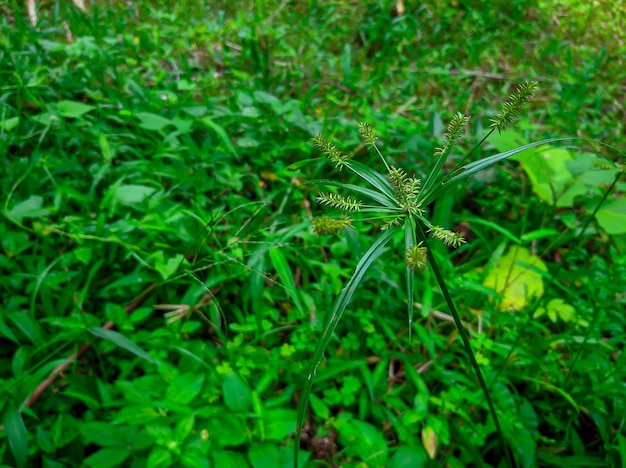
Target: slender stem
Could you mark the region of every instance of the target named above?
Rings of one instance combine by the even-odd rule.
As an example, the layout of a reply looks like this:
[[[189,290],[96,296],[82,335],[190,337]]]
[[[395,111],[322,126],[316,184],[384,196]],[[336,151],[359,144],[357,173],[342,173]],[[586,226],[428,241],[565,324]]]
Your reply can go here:
[[[497,415],[495,407],[491,398],[485,381],[472,349],[468,335],[464,328],[459,314],[453,301],[437,263],[433,255],[429,255],[428,259],[446,302],[454,319],[455,325],[461,337],[464,346],[470,360],[471,365],[476,375],[488,405],[490,413],[494,422],[507,463],[509,467],[515,467],[508,445],[505,440]],[[426,246],[428,246],[427,238],[421,225],[417,222],[417,235],[419,239]]]

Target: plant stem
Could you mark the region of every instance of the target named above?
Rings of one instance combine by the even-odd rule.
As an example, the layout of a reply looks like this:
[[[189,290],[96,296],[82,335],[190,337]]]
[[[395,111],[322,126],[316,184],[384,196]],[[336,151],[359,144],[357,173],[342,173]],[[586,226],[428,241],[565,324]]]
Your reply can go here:
[[[471,365],[478,379],[481,388],[488,404],[489,410],[494,422],[507,463],[510,468],[515,466],[507,443],[504,437],[497,415],[496,410],[479,366],[474,355],[469,338],[464,328],[459,314],[453,301],[437,263],[433,255],[429,255],[428,259],[446,302],[454,319],[455,325],[461,337],[464,346],[470,360]],[[418,223],[416,223],[418,239],[426,246],[428,246],[428,242],[422,226]]]

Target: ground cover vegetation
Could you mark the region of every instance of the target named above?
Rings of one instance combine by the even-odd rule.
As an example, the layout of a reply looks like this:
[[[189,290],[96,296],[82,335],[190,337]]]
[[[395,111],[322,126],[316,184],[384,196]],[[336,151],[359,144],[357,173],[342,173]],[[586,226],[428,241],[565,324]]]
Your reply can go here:
[[[625,10],[622,2],[557,1],[344,2],[316,1],[97,2],[82,11],[69,1],[38,3],[37,27],[30,26],[25,4],[14,1],[0,7],[0,161],[1,165],[0,280],[0,458],[5,466],[264,467],[298,466],[410,467],[419,466],[623,466],[626,461],[625,408],[626,186],[623,179]],[[524,89],[532,93],[507,125],[497,125]]]

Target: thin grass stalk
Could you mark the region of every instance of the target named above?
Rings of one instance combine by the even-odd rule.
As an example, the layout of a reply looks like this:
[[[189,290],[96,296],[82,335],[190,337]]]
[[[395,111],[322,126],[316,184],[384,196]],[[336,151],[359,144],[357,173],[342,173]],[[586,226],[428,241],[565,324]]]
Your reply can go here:
[[[408,310],[409,340],[411,342],[414,311],[414,290],[415,274],[412,268],[407,265],[406,268],[406,284],[407,290]],[[415,224],[416,222],[411,215],[405,218],[405,250],[408,250],[415,245],[416,241]]]
[[[474,354],[472,348],[468,335],[464,328],[459,314],[442,275],[434,255],[428,255],[429,263],[440,287],[443,295],[452,315],[457,329],[461,337],[464,346],[470,360],[471,365],[476,375],[488,405],[490,413],[494,422],[503,451],[507,462],[507,466],[511,468],[515,466],[512,459],[509,447],[506,441],[497,416],[496,410],[481,371]],[[428,246],[428,242],[424,231],[421,225],[417,222],[417,236],[424,246]]]

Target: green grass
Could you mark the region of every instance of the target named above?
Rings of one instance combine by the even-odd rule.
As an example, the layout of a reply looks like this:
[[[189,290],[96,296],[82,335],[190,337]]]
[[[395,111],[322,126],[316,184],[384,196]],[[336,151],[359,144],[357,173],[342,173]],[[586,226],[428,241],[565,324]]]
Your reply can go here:
[[[38,28],[29,27],[23,1],[0,6],[0,245],[0,346],[2,350],[0,457],[7,466],[180,466],[292,466],[298,404],[303,401],[308,366],[337,297],[377,235],[380,222],[360,223],[372,213],[355,214],[354,228],[337,237],[316,235],[310,221],[328,210],[314,203],[320,187],[307,181],[330,178],[330,168],[309,140],[318,133],[339,144],[354,165],[380,169],[380,158],[360,143],[357,122],[368,121],[380,135],[379,148],[387,159],[425,182],[448,123],[457,110],[472,115],[469,126],[441,169],[448,176],[486,132],[501,103],[522,81],[538,79],[541,90],[513,128],[491,136],[466,162],[479,161],[541,139],[572,137],[597,140],[623,149],[624,35],[609,3],[557,2],[405,2],[405,15],[397,15],[396,2],[211,2],[98,2],[83,14],[69,2],[40,3]],[[617,172],[593,166],[598,156],[624,163],[612,149],[573,139],[511,157],[426,200],[431,223],[463,232],[468,242],[455,250],[433,242],[428,253],[440,268],[414,274],[414,299],[406,296],[405,240],[392,234],[364,274],[362,282],[321,353],[299,446],[302,466],[500,466],[503,448],[478,381],[469,365],[447,299],[454,298],[505,436],[518,466],[620,466],[626,459],[623,356],[626,259],[624,181],[611,185]],[[340,183],[358,185],[359,178],[343,169]],[[64,370],[48,386],[45,379],[61,365]],[[437,285],[442,276],[450,296]]]

